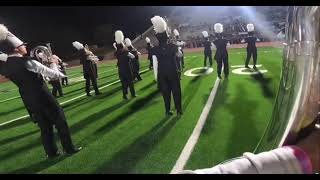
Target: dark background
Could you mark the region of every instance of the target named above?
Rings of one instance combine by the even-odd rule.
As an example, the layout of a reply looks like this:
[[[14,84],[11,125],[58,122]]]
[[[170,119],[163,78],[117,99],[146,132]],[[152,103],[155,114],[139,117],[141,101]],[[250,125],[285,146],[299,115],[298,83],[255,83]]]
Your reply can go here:
[[[28,49],[38,45],[50,42],[52,48],[55,53],[61,56],[65,56],[75,51],[72,46],[72,41],[77,41],[91,45],[98,45],[98,47],[112,47],[112,43],[114,42],[114,32],[117,30],[122,30],[125,36],[133,39],[138,35],[142,33],[152,25],[150,19],[153,15],[168,16],[174,7],[172,6],[57,6],[53,7],[43,6],[2,6],[0,9],[0,23],[5,24],[9,30],[23,41],[28,43]]]

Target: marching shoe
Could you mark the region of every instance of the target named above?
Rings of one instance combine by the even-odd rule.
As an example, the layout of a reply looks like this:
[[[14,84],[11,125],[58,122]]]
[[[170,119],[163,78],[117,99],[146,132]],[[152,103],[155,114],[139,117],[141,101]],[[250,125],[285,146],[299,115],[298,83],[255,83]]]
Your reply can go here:
[[[257,68],[254,64],[253,69],[256,70],[257,70]]]
[[[76,148],[71,149],[73,150],[65,151],[65,155],[69,156],[79,152],[82,148],[83,147],[80,147]]]
[[[53,159],[60,156],[61,154],[58,150],[55,154],[49,155],[47,153],[46,157],[49,159]]]
[[[173,115],[172,111],[169,111],[168,113],[167,111],[165,115],[168,116],[172,116]]]

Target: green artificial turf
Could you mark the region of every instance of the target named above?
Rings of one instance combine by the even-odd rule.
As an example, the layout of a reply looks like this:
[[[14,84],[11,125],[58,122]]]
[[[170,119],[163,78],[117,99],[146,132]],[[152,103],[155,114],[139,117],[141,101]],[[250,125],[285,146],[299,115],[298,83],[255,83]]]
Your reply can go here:
[[[90,97],[85,96],[74,100],[63,105],[74,143],[78,146],[82,146],[83,150],[71,157],[64,156],[50,161],[46,160],[40,140],[39,128],[27,118],[0,127],[0,173],[169,173],[174,165],[193,130],[207,100],[216,78],[216,64],[213,65],[214,72],[208,75],[195,77],[182,76],[182,102],[184,113],[182,117],[173,116],[169,118],[164,118],[164,106],[162,97],[154,80],[153,71],[147,71],[142,74],[143,81],[135,83],[135,87],[138,97],[127,101],[123,101],[120,83],[116,83],[102,90],[103,95]],[[211,166],[227,158],[232,157],[247,149],[253,149],[266,127],[271,112],[280,71],[280,54],[279,49],[271,48],[258,48],[275,53],[258,54],[259,61],[270,71],[262,78],[244,77],[231,74],[228,84],[223,79],[220,86],[208,119],[196,148],[186,168],[198,168]],[[26,113],[20,98],[0,103],[0,123],[25,115]],[[116,66],[104,67],[100,64],[98,72],[111,71],[99,75],[98,83],[100,87],[118,80],[117,70],[110,70]],[[65,96],[57,100],[62,102],[84,94],[84,81],[72,84],[64,89]],[[203,66],[203,52],[185,54],[185,70]],[[230,49],[230,65],[239,65],[243,64],[245,54],[243,49]],[[82,77],[81,68],[72,68],[67,75],[75,77]],[[19,95],[16,90],[15,94],[5,95],[0,92],[0,100],[11,98]],[[0,85],[0,90],[4,88],[16,88],[9,82]],[[148,68],[148,62],[144,59],[141,63],[141,70]],[[174,105],[172,100],[172,110]]]
[[[217,92],[213,105],[198,142],[185,168],[186,169],[195,169],[208,168],[218,164],[228,159],[240,156],[245,152],[253,152],[257,144],[262,136],[270,118],[280,79],[281,61],[281,50],[277,48],[258,48],[258,64],[262,64],[261,70],[265,69],[269,71],[265,74],[251,75],[238,75],[231,73],[228,80],[222,80]],[[245,56],[230,53],[229,58],[230,65],[243,65],[245,60]]]

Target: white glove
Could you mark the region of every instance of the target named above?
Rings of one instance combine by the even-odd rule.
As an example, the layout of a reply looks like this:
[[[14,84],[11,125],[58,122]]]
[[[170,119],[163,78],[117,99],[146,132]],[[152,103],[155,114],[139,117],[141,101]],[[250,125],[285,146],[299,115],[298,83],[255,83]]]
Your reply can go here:
[[[259,42],[260,42],[260,39],[258,37],[256,41]]]
[[[3,53],[1,54],[0,55],[0,61],[2,61],[6,62],[8,57],[8,55]]]
[[[176,54],[177,57],[183,57],[183,53],[181,51],[181,46],[180,48],[179,46],[178,51]]]
[[[138,50],[137,53],[138,55],[142,55],[141,54]]]
[[[243,39],[242,38],[241,43],[245,43],[245,40]]]
[[[136,57],[131,53],[129,51],[128,56],[130,59],[134,59]]]
[[[26,61],[26,66],[27,70],[32,71],[30,72],[38,73],[44,76],[45,77],[54,78],[52,79],[61,78],[67,77],[64,74],[59,71],[53,70],[45,66],[39,62],[35,60],[30,60]]]

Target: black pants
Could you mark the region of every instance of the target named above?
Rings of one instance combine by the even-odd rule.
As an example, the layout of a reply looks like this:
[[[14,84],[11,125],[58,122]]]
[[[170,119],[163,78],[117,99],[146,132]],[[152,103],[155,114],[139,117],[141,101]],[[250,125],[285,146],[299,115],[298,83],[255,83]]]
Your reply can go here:
[[[181,51],[183,55],[180,59],[182,69],[183,67],[184,69],[184,53],[182,49]]]
[[[224,73],[226,78],[229,74],[229,68],[228,61],[228,57],[219,57],[221,58],[217,58],[217,71],[218,77],[221,77],[221,73],[222,65],[223,63]]]
[[[171,93],[173,96],[174,102],[176,110],[179,112],[183,111],[182,110],[181,103],[181,89],[180,80],[177,74],[175,73],[170,74],[160,74],[158,75],[158,79],[159,87],[163,97],[165,105],[165,108],[166,112],[169,112],[171,107]]]
[[[182,71],[184,67],[184,56],[180,57],[177,57],[178,68]]]
[[[130,90],[131,96],[135,96],[135,92],[133,80],[131,75],[125,74],[120,74],[120,76],[119,76],[122,86],[123,96],[126,97],[128,93],[128,87]]]
[[[96,94],[100,93],[98,87],[96,78],[92,75],[89,75],[86,79],[86,93],[89,94],[90,92],[90,80],[92,83],[92,87],[93,85]]]
[[[141,77],[139,72],[140,70],[140,66],[139,61],[135,59],[136,60],[132,60],[132,66],[133,74],[134,78],[133,76],[134,81],[136,78],[137,80],[141,80]]]
[[[148,55],[148,60],[150,61],[149,68],[149,69],[153,69],[153,60],[151,55]]]
[[[57,128],[56,129],[61,142],[61,144],[65,152],[71,152],[74,148],[74,146],[72,142],[69,129],[63,110],[59,106],[59,108],[58,112],[54,113],[54,114],[44,107],[40,112],[38,112],[33,116],[37,122],[38,126],[40,127],[41,133],[41,138],[44,149],[47,155],[51,156],[57,153],[58,149],[55,142],[54,133],[53,127]]]
[[[256,65],[257,61],[257,48],[247,48],[247,56],[245,64],[247,67],[251,58],[252,55],[253,59],[253,64]]]
[[[211,67],[212,65],[212,52],[208,51],[207,53],[205,50],[204,55],[204,66],[208,65],[207,64],[207,58],[209,58],[209,62]]]
[[[50,82],[52,85],[53,89],[52,90],[52,94],[56,97],[57,97],[57,93],[59,92],[59,96],[63,96],[62,88],[60,82],[60,80],[54,80]]]
[[[61,81],[62,85],[68,85],[68,77],[64,77],[66,78],[62,78]]]

